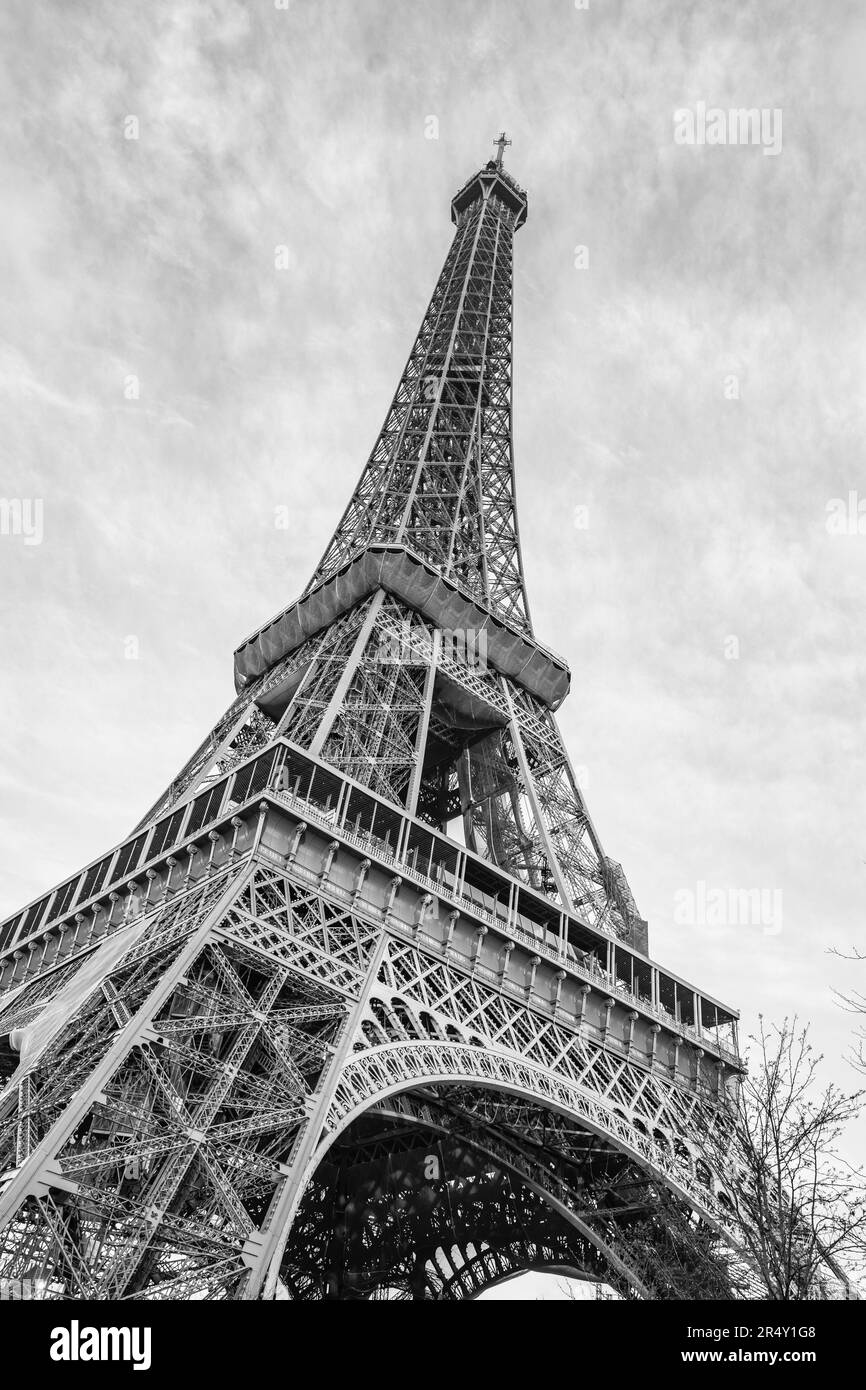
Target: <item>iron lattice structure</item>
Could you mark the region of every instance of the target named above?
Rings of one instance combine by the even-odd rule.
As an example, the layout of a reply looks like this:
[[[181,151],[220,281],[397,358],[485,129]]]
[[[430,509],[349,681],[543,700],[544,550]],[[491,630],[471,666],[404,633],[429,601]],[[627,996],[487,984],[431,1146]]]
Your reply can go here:
[[[724,1180],[702,1157],[703,1138],[724,1123],[726,1097],[739,1072],[734,1012],[650,960],[645,927],[620,866],[604,853],[559,733],[555,712],[570,687],[567,664],[536,641],[527,603],[516,514],[511,424],[512,239],[527,215],[527,197],[501,165],[501,151],[453,199],[454,239],[370,460],[306,592],[236,650],[236,700],[165,793],[127,840],[0,926],[0,1289],[28,1285],[49,1299],[463,1298],[526,1268],[558,1269],[613,1284],[627,1297],[731,1296],[716,1246],[729,1237]]]

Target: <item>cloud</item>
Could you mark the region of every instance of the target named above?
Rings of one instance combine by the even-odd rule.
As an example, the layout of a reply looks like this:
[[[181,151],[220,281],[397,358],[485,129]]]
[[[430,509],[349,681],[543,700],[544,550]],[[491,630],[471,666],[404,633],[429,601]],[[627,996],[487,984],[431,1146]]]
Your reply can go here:
[[[116,841],[161,791],[232,697],[231,653],[239,638],[299,594],[324,548],[375,438],[450,240],[449,201],[504,124],[515,141],[507,156],[531,203],[516,249],[515,427],[522,542],[537,633],[569,658],[575,681],[560,718],[575,762],[590,770],[589,803],[608,851],[624,863],[658,959],[754,1016],[762,1002],[807,1004],[836,1073],[850,1022],[832,1005],[829,945],[861,944],[866,770],[862,738],[864,537],[827,535],[826,501],[865,488],[862,222],[863,33],[843,14],[829,27],[804,0],[743,8],[629,1],[579,11],[559,0],[412,6],[327,0],[283,10],[220,0],[40,7],[18,0],[0,18],[4,65],[3,351],[0,360],[0,444],[4,495],[45,498],[45,543],[28,549],[0,537],[4,799],[4,909],[10,910]],[[746,929],[720,943],[674,925],[674,893],[698,882],[784,890],[784,932],[774,939]],[[672,111],[692,102],[783,107],[784,152],[674,147]],[[274,528],[276,505],[291,507],[292,530]],[[140,660],[124,660],[126,635],[140,637]],[[589,506],[588,530],[572,526],[575,506]],[[589,268],[575,269],[574,246],[589,247]],[[141,123],[137,140],[123,136],[130,113]],[[279,245],[291,249],[287,270],[274,268]],[[138,400],[123,395],[127,376],[140,380]],[[438,116],[439,139],[424,138],[428,116]]]

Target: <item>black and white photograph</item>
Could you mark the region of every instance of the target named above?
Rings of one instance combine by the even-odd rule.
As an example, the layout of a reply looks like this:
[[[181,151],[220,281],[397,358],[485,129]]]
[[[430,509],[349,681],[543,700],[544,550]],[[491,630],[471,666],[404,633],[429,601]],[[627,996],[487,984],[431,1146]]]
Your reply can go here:
[[[854,1335],[866,1279],[866,392],[866,8],[840,0],[6,0],[0,17],[0,1322],[53,1380],[107,1361],[120,1371],[195,1370],[192,1344],[245,1337],[247,1303],[483,1301],[557,1304],[556,1330],[600,1330],[611,1365],[638,1366],[637,1342],[655,1328],[658,1374],[692,1363],[830,1364]],[[264,1356],[305,1317],[286,1307],[255,1313]]]

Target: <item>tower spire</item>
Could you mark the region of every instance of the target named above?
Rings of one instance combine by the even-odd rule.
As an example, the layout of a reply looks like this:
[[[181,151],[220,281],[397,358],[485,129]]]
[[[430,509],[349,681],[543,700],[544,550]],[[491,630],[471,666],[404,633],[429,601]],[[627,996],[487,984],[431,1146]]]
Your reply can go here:
[[[511,406],[513,237],[528,215],[526,194],[492,162],[465,183],[451,203],[454,238],[381,430],[354,493],[307,591],[311,592],[372,545],[401,546],[435,567],[438,573],[469,591],[498,617],[526,633],[531,631],[516,522]]]
[[[497,169],[503,169],[503,163],[504,149],[512,144],[511,140],[506,138],[505,132],[503,130],[498,137],[493,143],[497,146],[498,150],[497,156],[495,161]]]

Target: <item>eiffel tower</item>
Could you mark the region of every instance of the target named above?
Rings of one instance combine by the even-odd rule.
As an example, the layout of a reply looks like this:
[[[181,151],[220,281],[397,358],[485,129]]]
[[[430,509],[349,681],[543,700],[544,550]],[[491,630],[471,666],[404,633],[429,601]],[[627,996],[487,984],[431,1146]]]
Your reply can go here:
[[[739,1072],[735,1011],[650,960],[646,930],[621,866],[604,852],[556,724],[571,679],[566,662],[536,639],[527,600],[517,522],[511,425],[512,239],[527,217],[527,195],[503,165],[504,133],[496,153],[452,199],[453,240],[373,451],[320,564],[301,597],[241,643],[234,656],[236,699],[164,794],[125,841],[0,925],[0,1289],[50,1299],[463,1299],[524,1270],[560,1270],[643,1299],[690,1297],[700,1276],[710,1297],[729,1296],[712,1254],[731,1222],[724,1180],[707,1162],[701,1137],[718,1124]]]

